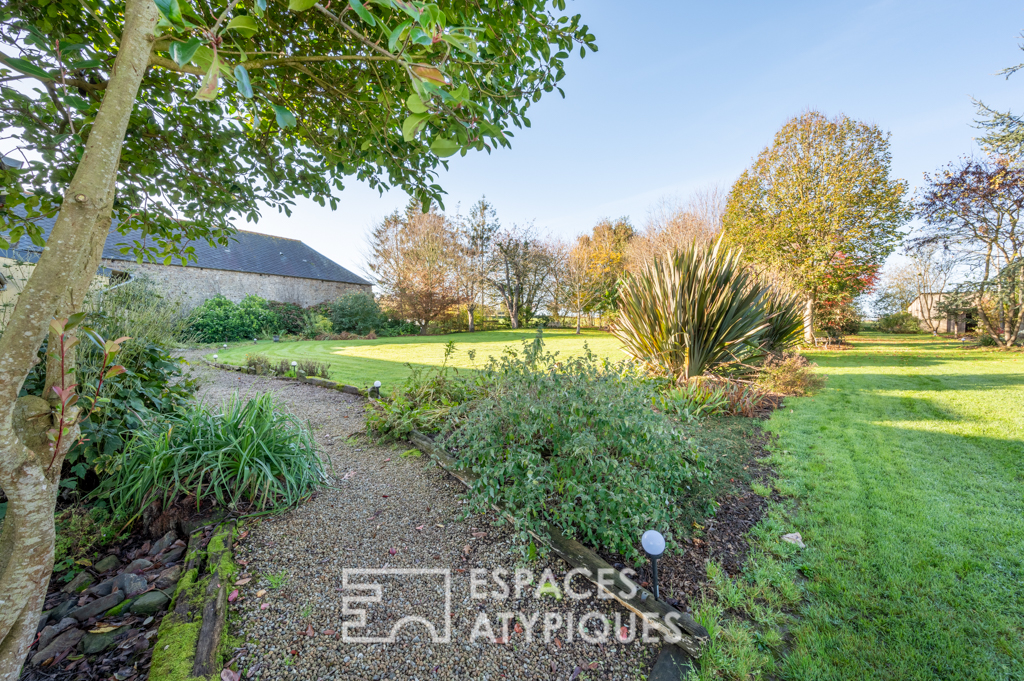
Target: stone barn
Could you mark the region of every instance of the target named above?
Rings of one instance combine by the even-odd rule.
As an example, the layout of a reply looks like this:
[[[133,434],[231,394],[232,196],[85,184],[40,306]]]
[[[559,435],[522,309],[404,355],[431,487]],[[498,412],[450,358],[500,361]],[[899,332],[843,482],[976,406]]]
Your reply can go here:
[[[187,307],[197,306],[207,299],[220,295],[237,302],[248,295],[256,295],[268,300],[296,303],[305,307],[331,301],[348,292],[372,292],[371,284],[298,240],[239,230],[232,238],[230,246],[214,248],[204,241],[192,242],[196,257],[187,266],[137,262],[130,254],[122,254],[118,245],[142,240],[141,233],[135,230],[123,235],[112,228],[104,247],[102,264],[97,274],[100,285],[109,285],[141,274],[152,281],[170,297],[181,299]],[[24,237],[9,249],[0,251],[0,301],[11,303],[20,289],[16,280],[24,281],[43,250]],[[48,238],[54,223],[53,219],[40,220],[44,238]]]

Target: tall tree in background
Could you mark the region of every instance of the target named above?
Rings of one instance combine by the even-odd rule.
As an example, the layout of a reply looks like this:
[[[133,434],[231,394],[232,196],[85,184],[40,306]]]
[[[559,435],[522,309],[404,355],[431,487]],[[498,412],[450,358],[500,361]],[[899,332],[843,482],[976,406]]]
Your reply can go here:
[[[926,224],[910,243],[914,249],[941,248],[955,253],[962,263],[973,270],[976,278],[960,287],[960,293],[971,292],[975,297],[979,316],[984,326],[1003,348],[1009,347],[1024,328],[1024,186],[1024,169],[1007,155],[981,159],[965,158],[932,175],[926,175],[926,186],[917,200],[918,215]]]
[[[469,215],[459,221],[459,230],[462,261],[459,268],[458,274],[462,287],[462,295],[466,302],[469,332],[475,331],[475,313],[486,286],[489,253],[493,239],[500,227],[494,208],[483,196],[470,210]]]
[[[635,235],[635,230],[627,217],[623,216],[615,220],[603,219],[593,229],[591,235],[584,235],[580,238],[586,243],[585,247],[591,258],[592,275],[600,287],[597,299],[593,305],[602,312],[614,310],[616,306],[618,281],[626,269],[626,249]]]
[[[99,264],[113,213],[123,229],[142,228],[148,239],[125,249],[169,262],[190,257],[190,242],[201,239],[226,246],[233,228],[232,215],[255,221],[261,201],[286,211],[299,194],[334,206],[346,174],[384,190],[393,184],[427,200],[440,197],[435,170],[445,155],[508,144],[508,126],[528,126],[527,107],[558,87],[568,54],[581,43],[593,50],[593,38],[577,17],[561,17],[565,0],[500,3],[494,6],[397,0],[321,4],[311,0],[267,1],[88,0],[84,2],[9,0],[0,6],[0,123],[6,155],[21,156],[28,164],[18,172],[0,165],[0,177],[8,208],[0,214],[0,248],[27,234],[42,245],[37,217],[59,215],[46,246],[0,338],[0,484],[8,499],[0,547],[0,678],[15,680],[34,635],[53,560],[53,511],[65,447],[54,452],[44,436],[53,415],[39,412],[39,396],[17,397],[52,321],[79,310]],[[66,378],[53,362],[47,372],[44,397]],[[227,97],[214,104],[222,82],[230,84]],[[78,437],[74,427],[60,441],[70,444]],[[25,413],[31,397],[31,422],[14,416]],[[64,415],[74,423],[77,409]]]
[[[908,221],[912,213],[904,199],[908,183],[890,178],[889,135],[876,126],[858,122],[841,115],[832,120],[813,110],[791,120],[778,132],[774,140],[736,182],[729,195],[724,221],[725,239],[730,243],[742,246],[747,260],[787,277],[805,299],[805,340],[814,341],[814,304],[823,297],[846,298],[870,288],[881,265],[900,241],[900,227]]]
[[[546,307],[549,313],[554,319],[555,325],[560,327],[564,316],[564,312],[571,307],[571,296],[568,290],[567,281],[567,266],[571,248],[563,239],[551,239],[543,245],[549,259],[549,275],[546,282]]]
[[[459,274],[461,253],[458,230],[444,214],[433,208],[424,213],[418,201],[412,200],[404,212],[395,211],[373,229],[370,236],[371,250],[370,268],[386,302],[395,314],[405,319],[412,319],[420,328],[420,335],[425,334],[430,323],[445,315],[465,300]]]
[[[597,277],[593,265],[592,240],[581,237],[576,242],[569,252],[565,262],[564,282],[568,301],[576,316],[576,335],[581,334],[581,320],[583,312],[588,309],[600,296],[602,289],[602,281]]]
[[[488,282],[501,299],[507,311],[511,328],[517,329],[534,314],[542,302],[551,264],[550,258],[532,228],[524,229],[515,227],[499,232],[495,237],[490,259]]]
[[[696,243],[711,242],[719,233],[725,208],[725,193],[716,186],[697,191],[685,201],[662,199],[650,211],[642,231],[629,240],[625,252],[625,265],[628,272],[637,273],[655,258],[662,258],[672,251],[685,249]]]

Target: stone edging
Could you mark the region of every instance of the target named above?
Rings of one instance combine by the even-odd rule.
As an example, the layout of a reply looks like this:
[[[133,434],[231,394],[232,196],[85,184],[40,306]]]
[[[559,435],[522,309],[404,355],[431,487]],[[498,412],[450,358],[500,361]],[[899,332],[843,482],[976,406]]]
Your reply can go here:
[[[220,369],[230,371],[235,371],[255,375],[259,375],[265,378],[276,380],[299,382],[315,385],[365,397],[367,396],[367,391],[356,387],[325,379],[313,377],[308,377],[302,372],[296,369],[297,377],[293,378],[273,375],[258,374],[251,368],[227,364],[211,362],[203,358],[203,362],[210,366]]]

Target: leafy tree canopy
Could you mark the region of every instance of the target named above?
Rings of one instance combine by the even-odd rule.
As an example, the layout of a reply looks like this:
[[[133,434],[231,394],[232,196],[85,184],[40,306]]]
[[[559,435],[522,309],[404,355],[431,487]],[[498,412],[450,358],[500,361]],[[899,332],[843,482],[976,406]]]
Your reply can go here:
[[[789,279],[795,288],[811,299],[821,296],[840,298],[860,293],[871,285],[879,268],[901,239],[900,227],[908,221],[912,212],[904,199],[908,183],[890,177],[889,135],[873,125],[861,123],[842,115],[831,119],[813,110],[789,121],[731,188],[724,221],[726,241],[743,246],[746,258]]]
[[[307,196],[334,209],[346,177],[356,177],[383,192],[395,186],[419,197],[424,204],[442,197],[435,172],[452,154],[509,145],[513,127],[530,127],[527,109],[545,93],[557,90],[571,52],[595,50],[594,37],[578,16],[563,15],[566,0],[501,2],[372,0],[322,4],[301,0],[234,0],[223,5],[207,0],[155,0],[162,17],[120,157],[114,213],[124,229],[141,226],[155,240],[128,245],[140,255],[188,259],[188,241],[201,238],[226,244],[234,215],[256,222],[263,204],[288,213],[296,196]],[[125,19],[123,3],[106,0],[9,0],[0,11],[0,115],[5,155],[25,164],[20,170],[2,167],[0,181],[12,211],[0,213],[0,248],[27,233],[40,242],[39,230],[28,218],[54,214],[80,159],[108,85]]]

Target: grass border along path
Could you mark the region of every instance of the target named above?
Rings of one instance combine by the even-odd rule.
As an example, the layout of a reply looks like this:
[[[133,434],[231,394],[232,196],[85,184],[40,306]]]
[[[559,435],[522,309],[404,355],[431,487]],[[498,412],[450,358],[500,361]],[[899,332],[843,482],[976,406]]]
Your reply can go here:
[[[717,582],[717,602],[704,604],[699,622],[712,629],[713,643],[702,677],[752,677],[757,671],[788,679],[1024,679],[1024,353],[992,352],[932,338],[871,335],[854,338],[851,351],[808,353],[830,379],[816,396],[787,400],[766,425],[777,438],[770,446],[778,491],[790,497],[751,533],[755,546],[742,579],[732,582],[708,572]],[[780,541],[782,532],[801,532],[806,550]]]
[[[513,331],[494,331],[431,336],[410,336],[369,340],[273,342],[267,341],[231,344],[225,349],[211,349],[204,357],[210,361],[215,352],[219,362],[244,366],[247,353],[261,353],[267,355],[275,364],[281,360],[292,361],[310,360],[330,363],[330,380],[358,387],[366,387],[378,380],[382,382],[385,394],[390,387],[401,384],[411,373],[407,363],[420,368],[439,367],[444,361],[446,344],[455,343],[455,351],[447,364],[460,369],[482,368],[491,356],[499,357],[506,348],[519,351],[523,341],[533,340],[537,329],[522,329]],[[607,332],[589,329],[576,336],[573,329],[545,329],[543,335],[547,348],[567,356],[583,354],[584,344],[599,356],[618,361],[625,358],[619,342]]]

